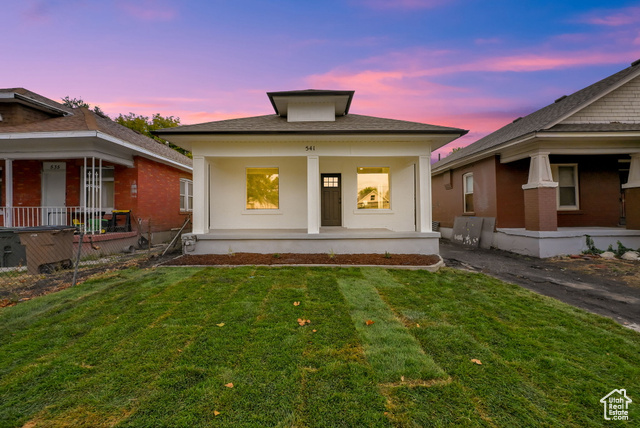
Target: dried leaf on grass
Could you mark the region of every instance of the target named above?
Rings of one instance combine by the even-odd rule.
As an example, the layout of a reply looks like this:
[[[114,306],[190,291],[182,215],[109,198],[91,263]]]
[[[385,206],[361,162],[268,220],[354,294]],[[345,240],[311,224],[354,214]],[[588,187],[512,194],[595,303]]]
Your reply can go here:
[[[482,362],[480,360],[476,359],[471,359],[470,361],[476,364],[481,365],[482,365]]]
[[[226,324],[223,322],[215,325],[219,326],[217,327],[222,327]]]
[[[233,383],[230,383],[223,385],[228,388],[233,388],[234,386],[234,384]]]
[[[300,304],[300,302],[298,301],[294,301],[293,304],[295,306],[299,306]]]
[[[298,318],[297,321],[300,326],[303,326],[310,323],[310,320],[308,319],[305,320],[305,319]]]
[[[220,415],[220,412],[215,410],[214,411],[214,416],[216,416]]]
[[[375,323],[375,322],[371,320],[368,320],[364,323],[368,326],[369,326]]]

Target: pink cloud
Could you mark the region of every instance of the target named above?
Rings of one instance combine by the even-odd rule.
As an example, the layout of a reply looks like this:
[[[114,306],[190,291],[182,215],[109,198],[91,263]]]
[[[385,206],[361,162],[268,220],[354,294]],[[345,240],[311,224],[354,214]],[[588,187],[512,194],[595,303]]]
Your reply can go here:
[[[165,1],[143,0],[119,0],[117,3],[118,8],[124,11],[129,15],[137,19],[145,21],[169,21],[173,19],[177,16],[177,11]]]
[[[640,7],[628,7],[614,11],[609,11],[609,14],[602,14],[601,16],[602,11],[589,14],[581,18],[580,21],[595,25],[610,26],[617,27],[638,24],[640,23]]]

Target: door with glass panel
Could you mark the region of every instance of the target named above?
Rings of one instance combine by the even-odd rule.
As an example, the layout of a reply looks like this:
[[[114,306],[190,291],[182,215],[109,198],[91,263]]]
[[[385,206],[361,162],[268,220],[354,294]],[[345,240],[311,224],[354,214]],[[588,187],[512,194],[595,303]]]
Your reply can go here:
[[[341,174],[321,174],[321,226],[341,226]]]

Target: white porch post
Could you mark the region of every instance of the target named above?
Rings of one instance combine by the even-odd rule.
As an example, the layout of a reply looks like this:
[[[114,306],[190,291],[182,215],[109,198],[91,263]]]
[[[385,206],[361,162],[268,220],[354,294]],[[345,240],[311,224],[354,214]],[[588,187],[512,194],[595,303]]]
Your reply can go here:
[[[550,165],[549,154],[548,152],[538,152],[530,155],[530,165],[528,179],[528,183],[522,186],[523,190],[547,187],[556,188],[559,184],[553,181]]]
[[[13,227],[13,209],[12,211],[13,203],[13,178],[12,159],[5,159],[5,176],[6,180],[5,187],[6,204],[5,219],[4,219],[6,227]]]
[[[209,162],[202,156],[193,156],[193,189],[194,193],[193,198],[193,234],[203,234],[209,232]]]
[[[623,189],[638,188],[640,187],[640,153],[635,153],[631,155],[630,169],[627,183],[623,184],[622,187]]]
[[[432,232],[431,190],[430,156],[419,156],[417,164],[416,197],[416,226],[417,232]]]
[[[318,234],[320,226],[320,181],[319,156],[307,156],[307,215],[308,213],[307,226],[308,234]]]

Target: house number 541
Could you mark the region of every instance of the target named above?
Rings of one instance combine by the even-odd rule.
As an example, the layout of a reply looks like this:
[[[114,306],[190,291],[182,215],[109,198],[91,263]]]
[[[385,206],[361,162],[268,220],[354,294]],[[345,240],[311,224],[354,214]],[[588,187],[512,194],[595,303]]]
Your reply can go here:
[[[306,146],[305,147],[305,151],[314,151],[316,150],[316,146],[315,145],[309,146],[310,145]]]

